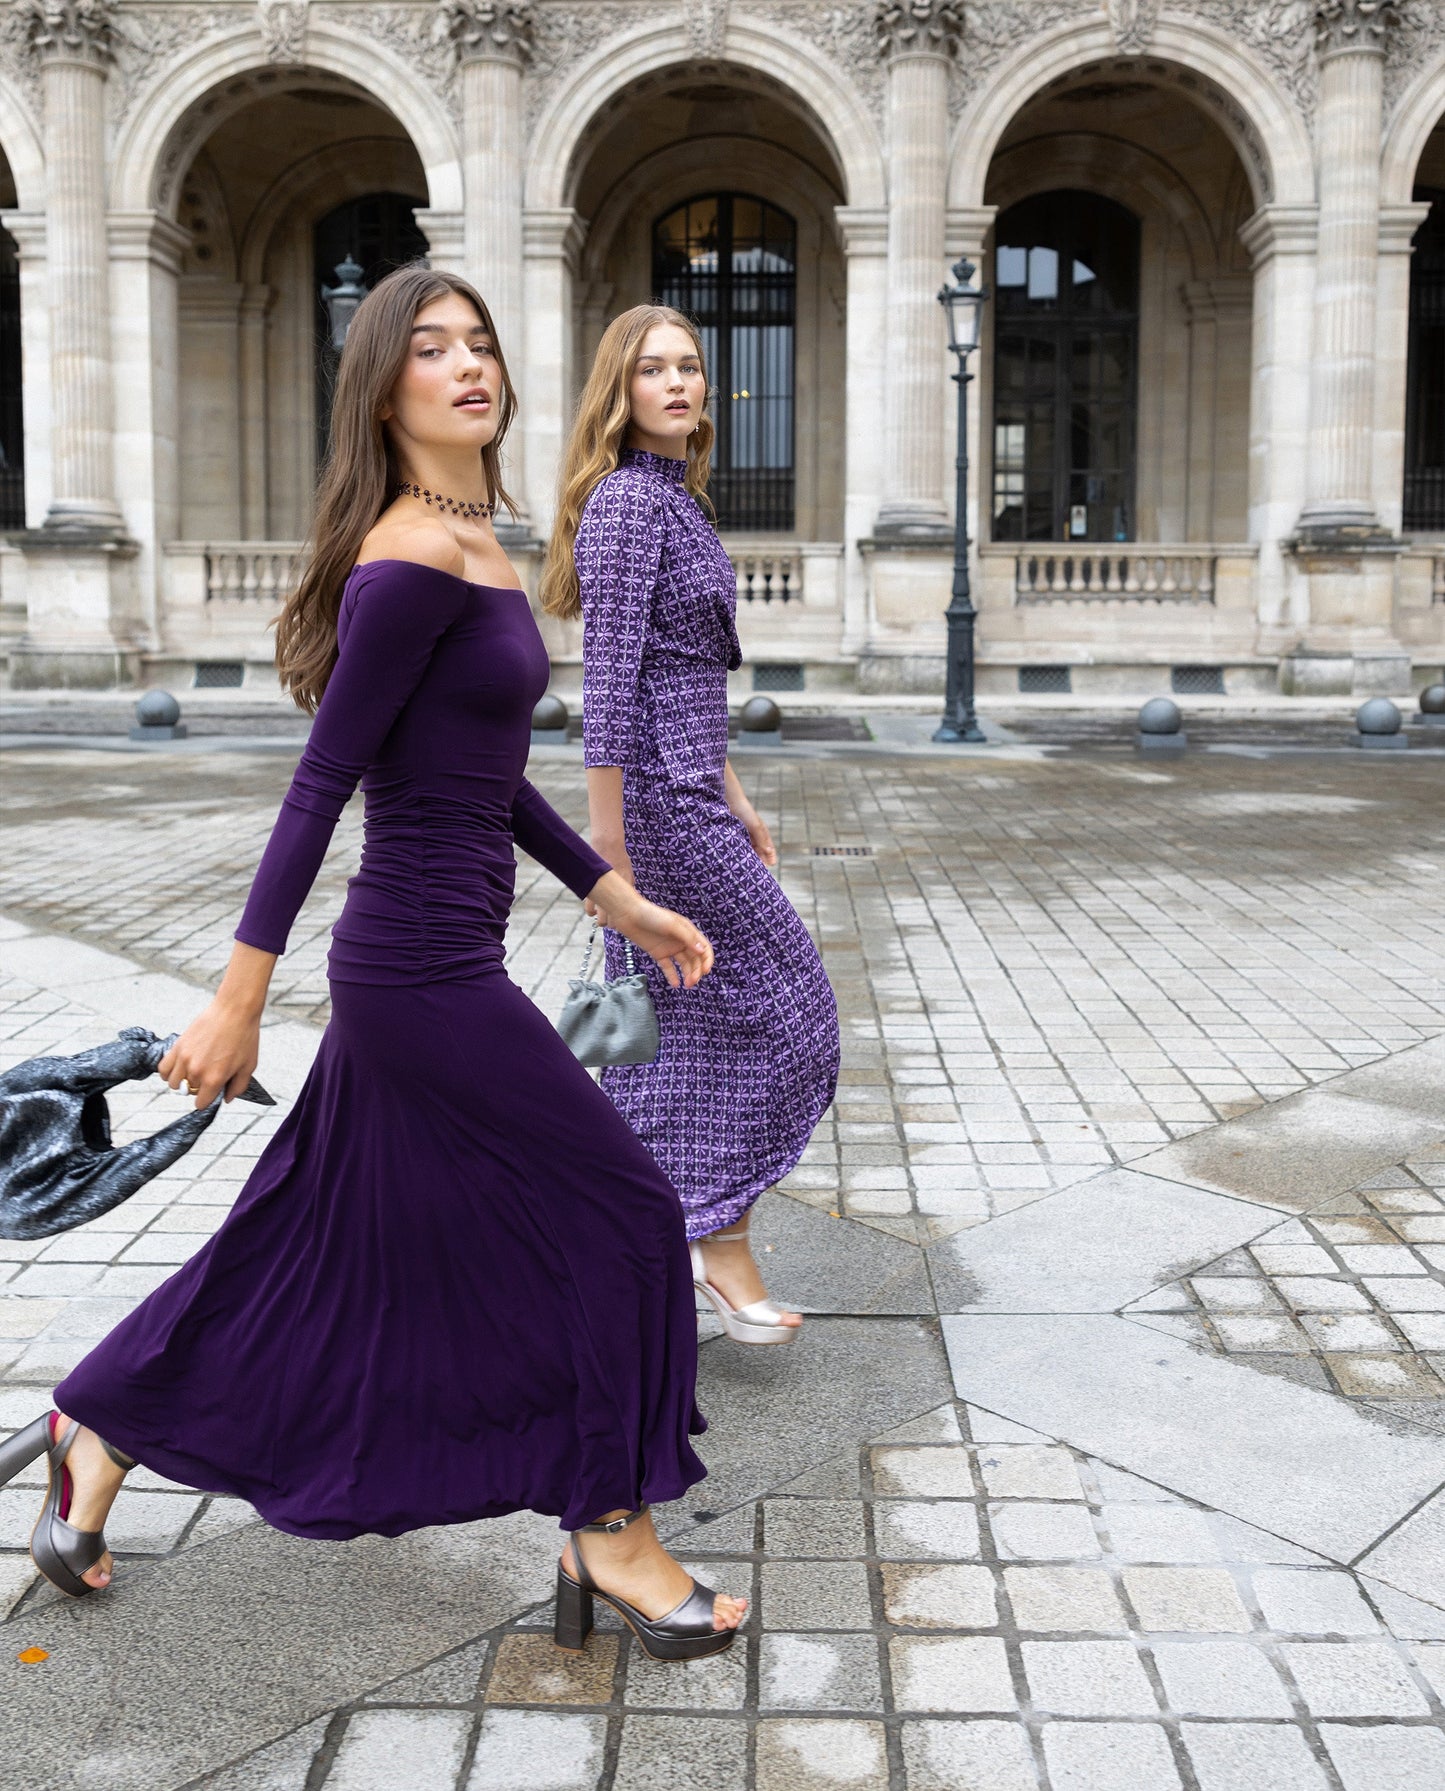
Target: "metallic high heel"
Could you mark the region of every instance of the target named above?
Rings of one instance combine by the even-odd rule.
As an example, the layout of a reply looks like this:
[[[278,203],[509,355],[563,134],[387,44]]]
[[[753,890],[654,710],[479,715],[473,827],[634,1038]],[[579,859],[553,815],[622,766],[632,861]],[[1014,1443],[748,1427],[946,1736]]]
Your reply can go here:
[[[0,1444],[0,1487],[9,1481],[45,1453],[49,1477],[45,1501],[31,1538],[32,1561],[45,1578],[70,1597],[83,1597],[98,1589],[80,1577],[106,1554],[104,1531],[82,1531],[65,1520],[70,1506],[70,1477],[64,1464],[81,1426],[73,1420],[63,1439],[55,1441],[54,1426],[58,1414],[51,1411]],[[137,1464],[103,1439],[97,1438],[109,1458],[126,1473]]]
[[[728,1337],[741,1343],[760,1345],[790,1344],[796,1341],[802,1326],[782,1324],[783,1310],[768,1298],[735,1308],[707,1277],[705,1264],[699,1242],[690,1245],[694,1285],[713,1305]],[[747,1240],[748,1232],[745,1228],[709,1234],[710,1238],[720,1241]]]
[[[554,1635],[556,1646],[570,1652],[582,1652],[593,1625],[593,1600],[597,1597],[612,1608],[632,1630],[645,1654],[654,1660],[687,1661],[719,1654],[733,1645],[735,1629],[716,1630],[713,1625],[715,1593],[695,1580],[689,1593],[672,1611],[652,1620],[619,1596],[600,1589],[587,1569],[578,1540],[581,1533],[618,1533],[648,1512],[646,1504],[637,1511],[610,1522],[588,1524],[570,1537],[578,1576],[574,1579],[559,1562]]]

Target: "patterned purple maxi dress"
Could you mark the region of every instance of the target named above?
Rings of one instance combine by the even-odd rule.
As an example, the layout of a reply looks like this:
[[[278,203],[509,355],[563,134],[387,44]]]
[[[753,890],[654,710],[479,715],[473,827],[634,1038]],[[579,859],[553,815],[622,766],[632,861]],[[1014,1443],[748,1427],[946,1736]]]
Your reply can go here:
[[[685,462],[627,449],[588,499],[574,544],[584,618],[584,729],[586,765],[623,768],[625,845],[641,892],[695,920],[715,946],[715,971],[693,990],[670,989],[652,964],[645,966],[660,1022],[661,1052],[653,1064],[604,1070],[601,1085],[681,1194],[689,1239],[727,1228],[795,1166],[835,1092],[839,1063],[838,1010],[820,957],[803,923],[726,803],[727,672],[741,663],[735,626],[736,576],[713,527],[684,486]],[[609,936],[608,974],[621,974],[621,944]]]

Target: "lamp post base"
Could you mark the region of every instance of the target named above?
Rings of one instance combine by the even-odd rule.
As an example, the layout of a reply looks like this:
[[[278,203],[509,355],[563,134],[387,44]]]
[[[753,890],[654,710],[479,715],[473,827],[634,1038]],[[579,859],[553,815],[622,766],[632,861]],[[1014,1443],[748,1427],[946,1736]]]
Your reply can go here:
[[[944,744],[990,744],[988,738],[978,726],[976,722],[963,725],[945,721],[931,735],[932,742]]]

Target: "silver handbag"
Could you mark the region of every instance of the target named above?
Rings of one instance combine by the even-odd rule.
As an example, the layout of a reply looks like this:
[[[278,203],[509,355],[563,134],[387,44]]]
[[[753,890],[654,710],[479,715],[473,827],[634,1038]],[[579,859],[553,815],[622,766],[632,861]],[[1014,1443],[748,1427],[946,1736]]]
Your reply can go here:
[[[557,1022],[558,1031],[580,1062],[589,1067],[636,1065],[654,1062],[660,1050],[660,1036],[656,1012],[643,975],[637,968],[631,943],[623,939],[625,974],[612,981],[593,981],[589,973],[598,930],[594,923],[587,942],[580,976],[570,980],[570,991]]]

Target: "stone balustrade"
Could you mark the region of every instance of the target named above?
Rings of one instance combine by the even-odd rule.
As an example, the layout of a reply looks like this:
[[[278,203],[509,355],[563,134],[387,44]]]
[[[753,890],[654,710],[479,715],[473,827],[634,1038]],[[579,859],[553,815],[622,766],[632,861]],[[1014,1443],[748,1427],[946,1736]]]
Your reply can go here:
[[[1211,545],[1101,545],[1037,543],[1015,552],[1015,601],[1021,604],[1084,600],[1133,600],[1209,604],[1215,603],[1218,557],[1221,551],[1236,552]]]
[[[801,601],[803,593],[803,558],[801,550],[796,544],[770,544],[762,546],[746,546],[724,543],[736,569],[736,588],[739,602],[771,604]]]
[[[294,542],[242,542],[238,543],[209,543],[204,547],[206,603],[256,603],[271,609],[279,607],[292,586],[300,558],[301,545]]]

